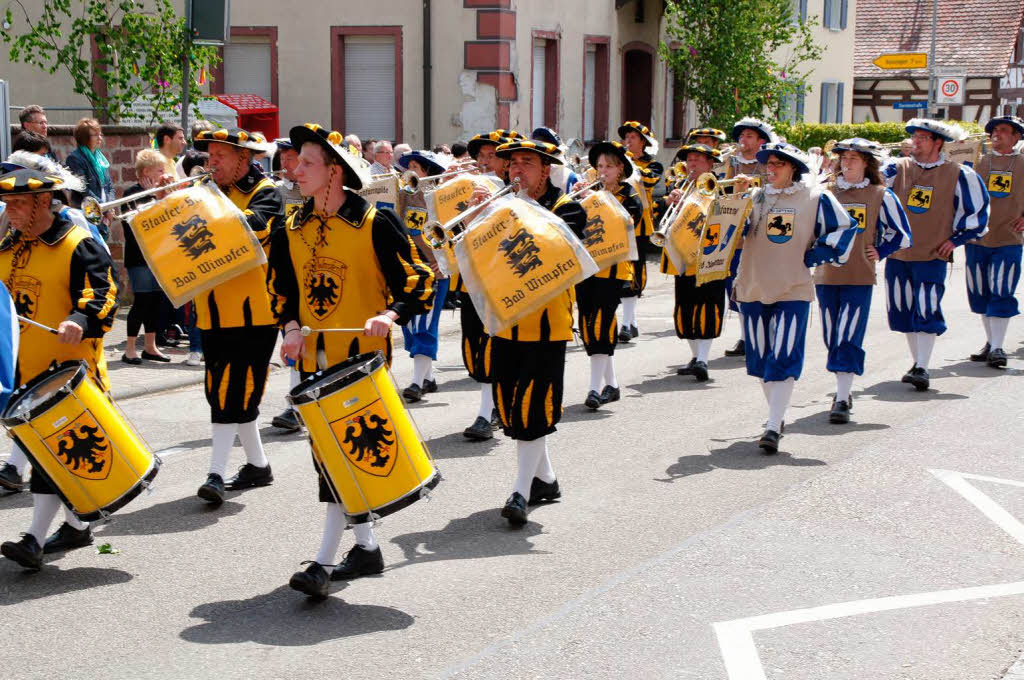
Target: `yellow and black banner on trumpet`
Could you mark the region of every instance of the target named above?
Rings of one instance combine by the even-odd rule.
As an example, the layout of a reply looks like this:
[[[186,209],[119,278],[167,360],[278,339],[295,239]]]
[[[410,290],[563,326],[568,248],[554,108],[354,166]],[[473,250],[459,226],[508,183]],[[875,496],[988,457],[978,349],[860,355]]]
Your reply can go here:
[[[665,251],[677,272],[694,274],[701,245],[701,237],[706,217],[715,199],[714,195],[703,195],[696,191],[686,198],[666,236]]]
[[[717,199],[711,207],[703,228],[701,238],[702,246],[699,255],[696,270],[696,282],[698,286],[711,281],[721,280],[728,277],[733,255],[741,240],[743,229],[752,207],[751,199],[745,197],[723,196]]]
[[[266,254],[248,224],[243,213],[210,181],[176,191],[138,212],[129,222],[145,260],[173,305],[177,307],[219,284],[265,263]]]
[[[455,254],[465,285],[489,335],[497,335],[543,307],[567,289],[598,271],[598,267],[581,242],[562,219],[533,201],[511,196],[498,199],[487,206],[473,222],[466,234],[455,243]]]
[[[477,186],[481,186],[487,189],[488,193],[494,193],[504,186],[495,176],[479,175],[461,175],[445,182],[432,191],[428,191],[426,200],[429,219],[443,224],[447,223],[469,208],[472,195]]]
[[[583,244],[601,271],[621,262],[637,260],[637,248],[633,222],[628,212],[616,198],[608,191],[593,192],[580,202],[587,215],[587,220],[584,232]]]

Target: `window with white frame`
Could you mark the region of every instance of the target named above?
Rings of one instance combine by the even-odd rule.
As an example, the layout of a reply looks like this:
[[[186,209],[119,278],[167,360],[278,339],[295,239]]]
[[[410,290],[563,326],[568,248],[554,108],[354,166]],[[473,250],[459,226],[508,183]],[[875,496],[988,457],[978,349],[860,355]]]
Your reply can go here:
[[[842,30],[847,28],[848,0],[823,0],[823,26],[832,30]]]
[[[824,123],[840,123],[843,121],[844,82],[826,81],[821,84],[819,122]]]
[[[535,39],[533,49],[532,84],[532,126],[536,127],[545,125],[545,115],[546,107],[545,94],[547,89],[546,76],[546,63],[547,41],[543,39]]]
[[[394,36],[378,35],[347,35],[344,39],[344,98],[346,132],[353,132],[363,139],[371,138],[389,140],[395,140],[397,132],[396,109],[396,49]]]
[[[223,54],[224,92],[235,94],[254,94],[272,102],[272,46],[266,38],[233,36],[231,42],[223,45]]]

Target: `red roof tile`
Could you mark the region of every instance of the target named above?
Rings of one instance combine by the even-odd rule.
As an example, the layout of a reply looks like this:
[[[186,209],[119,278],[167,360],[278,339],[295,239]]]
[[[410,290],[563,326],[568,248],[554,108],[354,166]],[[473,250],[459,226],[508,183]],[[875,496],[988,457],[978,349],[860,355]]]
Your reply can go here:
[[[962,69],[971,77],[997,77],[1005,74],[1013,52],[1014,43],[1024,10],[1024,0],[939,0],[936,66],[941,69]],[[925,75],[925,71],[903,72],[882,70],[872,64],[873,60],[882,54],[905,52],[929,52],[930,47],[933,0],[858,0],[856,8],[855,78],[868,78],[905,76],[909,73]]]

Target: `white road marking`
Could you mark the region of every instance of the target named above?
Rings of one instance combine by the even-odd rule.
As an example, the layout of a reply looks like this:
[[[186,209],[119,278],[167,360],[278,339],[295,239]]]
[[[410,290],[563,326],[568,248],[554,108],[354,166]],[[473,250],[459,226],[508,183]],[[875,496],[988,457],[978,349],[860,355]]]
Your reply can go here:
[[[753,637],[753,632],[791,625],[922,606],[1024,594],[1024,581],[1010,583],[853,601],[781,612],[715,623],[713,625],[719,643],[729,680],[767,680]],[[1024,488],[1024,482],[931,468],[929,472],[965,498],[998,526],[1024,546],[1024,524],[988,496],[969,483],[968,479]]]

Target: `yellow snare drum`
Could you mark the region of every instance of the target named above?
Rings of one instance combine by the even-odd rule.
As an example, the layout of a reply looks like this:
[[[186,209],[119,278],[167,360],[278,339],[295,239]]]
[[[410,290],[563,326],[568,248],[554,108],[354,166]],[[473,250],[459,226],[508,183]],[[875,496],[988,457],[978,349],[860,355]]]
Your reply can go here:
[[[151,484],[161,464],[109,399],[88,376],[85,362],[66,362],[45,372],[14,392],[2,417],[3,424],[33,462],[33,474],[45,474],[53,483],[60,497],[81,520],[90,521],[103,518],[124,506]]]
[[[312,440],[314,458],[320,470],[328,479],[351,522],[361,523],[393,513],[418,500],[438,484],[441,478],[411,418],[404,407],[393,379],[387,369],[383,354],[377,352],[358,355],[306,379],[290,392],[288,399],[300,415]]]

